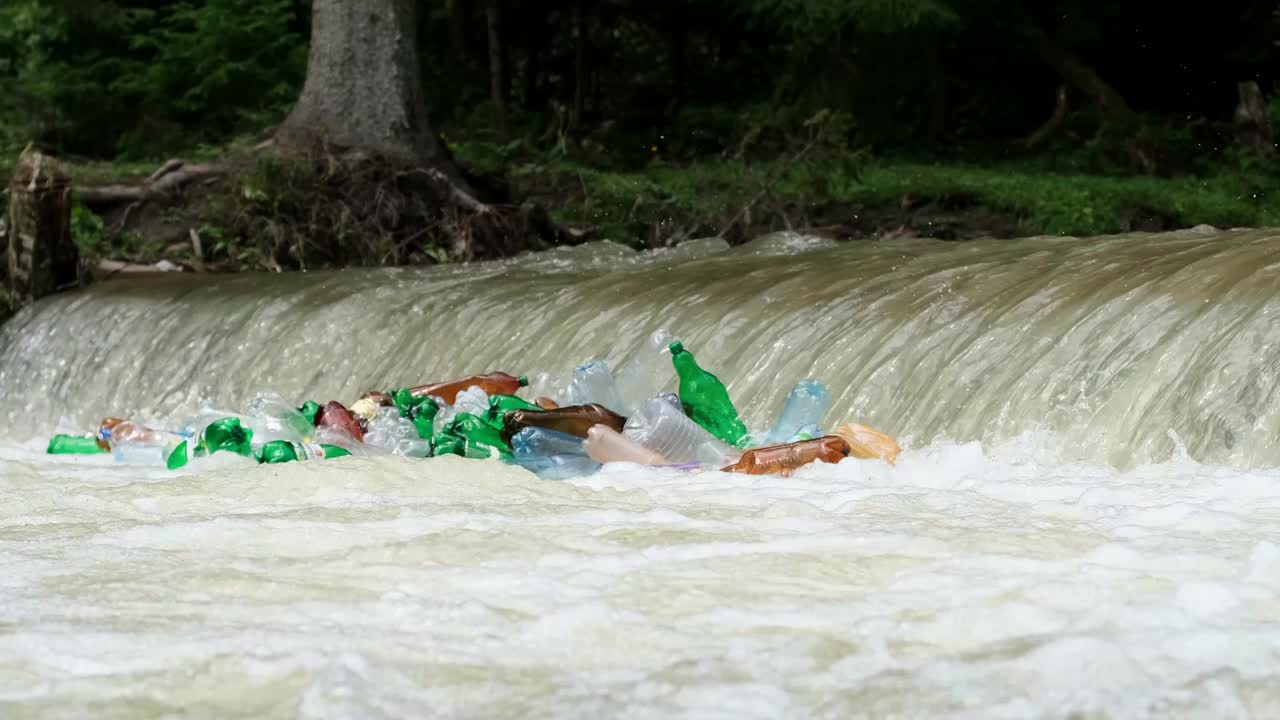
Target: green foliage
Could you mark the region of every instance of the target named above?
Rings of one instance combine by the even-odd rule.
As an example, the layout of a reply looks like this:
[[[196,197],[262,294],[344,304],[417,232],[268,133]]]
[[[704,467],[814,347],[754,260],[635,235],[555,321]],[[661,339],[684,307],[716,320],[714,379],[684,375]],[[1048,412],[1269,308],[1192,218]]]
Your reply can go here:
[[[155,155],[205,139],[217,141],[278,118],[295,97],[305,63],[305,41],[297,29],[291,0],[211,0],[171,3],[111,2],[107,0],[14,0],[0,8],[0,90],[14,100],[0,111],[0,146],[21,144],[34,137],[69,153]]]
[[[90,252],[97,251],[101,246],[103,241],[104,223],[102,218],[83,206],[77,205],[72,208],[71,219],[71,228],[72,239],[82,251]]]
[[[135,13],[133,49],[149,58],[112,85],[122,95],[137,98],[143,108],[163,110],[142,116],[144,127],[127,134],[121,149],[140,156],[158,144],[147,125],[170,127],[177,145],[191,144],[184,128],[197,123],[210,137],[226,137],[245,128],[261,126],[280,119],[295,98],[305,64],[304,39],[292,29],[293,5],[292,0],[207,0],[199,5],[181,1],[160,12]]]

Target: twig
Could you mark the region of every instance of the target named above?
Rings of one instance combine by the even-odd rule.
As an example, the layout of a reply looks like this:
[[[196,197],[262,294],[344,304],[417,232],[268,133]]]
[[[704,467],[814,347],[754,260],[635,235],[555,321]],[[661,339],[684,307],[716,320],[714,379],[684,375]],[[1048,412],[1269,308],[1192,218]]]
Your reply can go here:
[[[185,165],[184,161],[176,159],[170,159],[154,172],[147,178],[147,183],[154,183],[164,176],[181,168]]]

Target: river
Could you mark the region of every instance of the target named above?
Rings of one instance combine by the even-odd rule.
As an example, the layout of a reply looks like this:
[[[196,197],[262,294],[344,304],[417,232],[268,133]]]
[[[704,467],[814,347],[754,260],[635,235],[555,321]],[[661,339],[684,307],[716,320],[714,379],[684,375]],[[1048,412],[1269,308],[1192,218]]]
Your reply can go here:
[[[0,329],[0,608],[0,707],[5,717],[505,718],[1268,717],[1280,714],[1280,450],[1278,442],[1280,235],[1201,228],[1172,234],[955,243],[915,240],[845,245],[780,233],[734,249],[706,240],[643,255],[604,243],[481,265],[284,275],[188,276],[110,283],[40,302]],[[899,436],[905,449],[896,466],[852,459],[779,478],[608,465],[593,477],[548,482],[494,460],[363,458],[264,467],[220,455],[176,473],[113,463],[109,457],[51,458],[41,451],[51,432],[89,429],[107,413],[175,423],[204,407],[241,407],[264,389],[295,398],[351,400],[362,391],[494,370],[529,374],[535,392],[556,392],[572,366],[594,356],[626,369],[654,365],[644,338],[666,327],[727,383],[751,427],[767,427],[796,379],[821,378],[835,399],[825,425],[858,420]],[[655,365],[654,383],[675,378]]]

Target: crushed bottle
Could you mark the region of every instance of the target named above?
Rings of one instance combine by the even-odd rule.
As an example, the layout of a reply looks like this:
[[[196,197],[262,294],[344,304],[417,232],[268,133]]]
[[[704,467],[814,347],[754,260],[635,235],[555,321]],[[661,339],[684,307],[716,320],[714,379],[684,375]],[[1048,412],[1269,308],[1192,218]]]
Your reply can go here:
[[[251,443],[254,431],[242,426],[239,417],[229,417],[215,421],[191,438],[183,440],[174,447],[167,457],[166,465],[171,471],[187,465],[194,458],[208,456],[221,451],[226,451],[247,457],[252,455]]]
[[[789,475],[797,469],[812,462],[836,463],[848,456],[850,447],[843,438],[835,436],[825,436],[820,438],[795,443],[766,446],[747,450],[736,464],[721,468],[722,471],[757,475],[770,474]]]

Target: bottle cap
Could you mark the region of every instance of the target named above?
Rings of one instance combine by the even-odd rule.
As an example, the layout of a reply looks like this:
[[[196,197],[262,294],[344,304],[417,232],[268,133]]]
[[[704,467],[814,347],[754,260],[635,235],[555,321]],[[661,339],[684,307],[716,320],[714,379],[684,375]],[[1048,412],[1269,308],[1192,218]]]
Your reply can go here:
[[[529,385],[529,381],[527,375],[522,375],[518,377],[518,383],[520,387],[525,387]]]
[[[684,351],[683,346],[681,341],[676,341],[670,344],[668,348],[673,355],[680,353]]]

